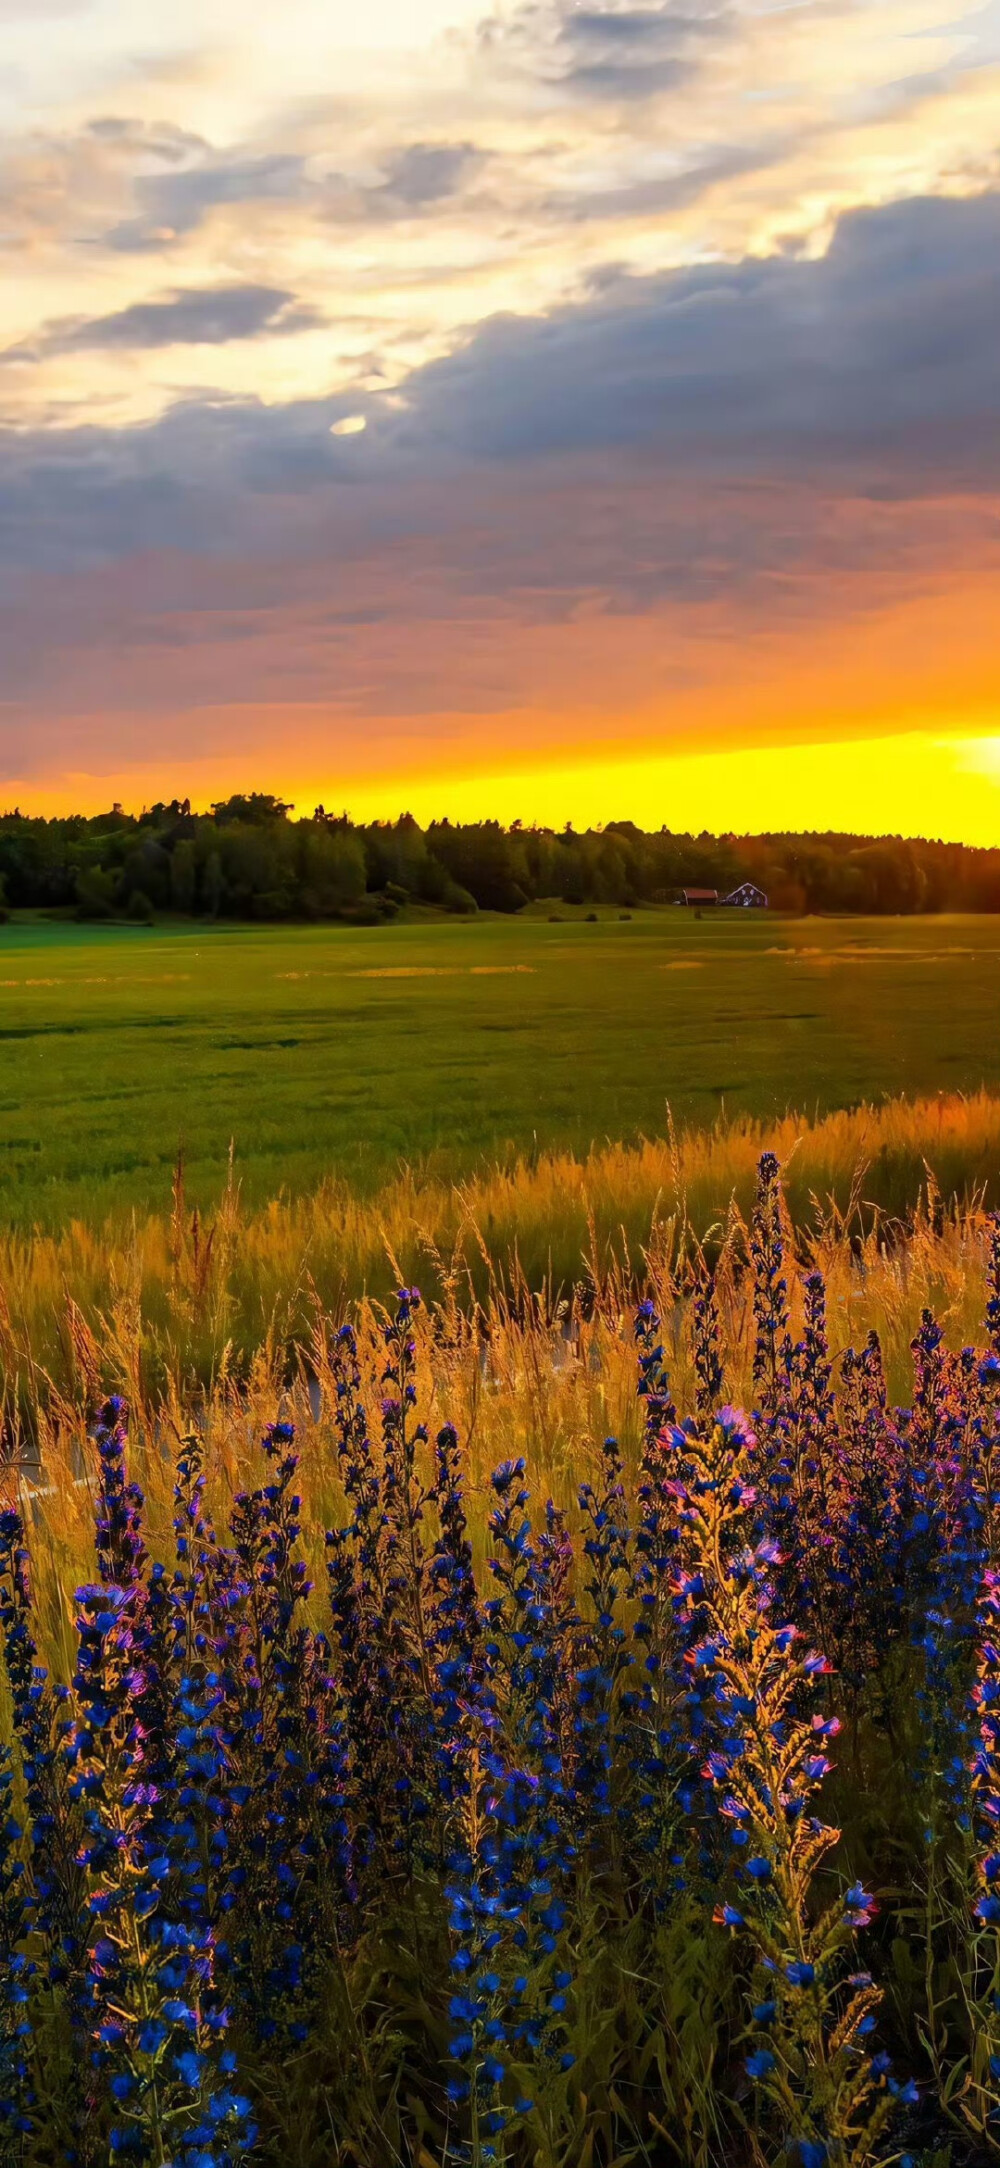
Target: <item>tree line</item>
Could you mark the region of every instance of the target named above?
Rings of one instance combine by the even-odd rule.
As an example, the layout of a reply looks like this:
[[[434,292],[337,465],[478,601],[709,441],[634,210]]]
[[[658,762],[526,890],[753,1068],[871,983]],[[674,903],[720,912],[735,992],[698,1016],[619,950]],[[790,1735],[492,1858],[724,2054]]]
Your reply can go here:
[[[178,799],[130,815],[117,805],[105,814],[44,819],[12,811],[0,815],[0,908],[42,910],[89,919],[124,917],[146,923],[165,913],[206,918],[379,922],[413,901],[459,915],[484,910],[514,914],[530,902],[635,906],[676,901],[683,887],[715,888],[722,896],[746,881],[762,888],[772,908],[787,912],[911,913],[943,910],[1000,911],[1000,850],[904,838],[814,833],[741,836],[690,835],[618,821],[588,829],[435,821],[423,828],[409,814],[392,821],[359,823],[319,806],[310,817],[292,818],[292,809],[273,795],[253,793],[232,796],[203,813]]]

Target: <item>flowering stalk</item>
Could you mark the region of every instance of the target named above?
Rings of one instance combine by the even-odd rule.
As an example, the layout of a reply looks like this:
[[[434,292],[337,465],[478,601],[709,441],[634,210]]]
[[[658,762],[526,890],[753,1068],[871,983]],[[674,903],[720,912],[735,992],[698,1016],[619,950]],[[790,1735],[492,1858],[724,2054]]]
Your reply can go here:
[[[25,1804],[24,1828],[18,1840],[8,1834],[8,1872],[15,1873],[18,1902],[23,1909],[23,1932],[10,1941],[11,1952],[30,1933],[31,1963],[19,1963],[15,1996],[31,2032],[22,2051],[32,2059],[39,2115],[53,2126],[68,2159],[86,2161],[93,2154],[89,2126],[95,2103],[86,2062],[86,1881],[79,1854],[82,1832],[79,1811],[73,1800],[65,1747],[71,1728],[66,1689],[52,1684],[38,1658],[34,1635],[29,1556],[20,1515],[13,1509],[0,1513],[0,1633],[10,1699],[17,1768]],[[28,2007],[21,1999],[30,1987]]]
[[[644,1402],[644,1434],[638,1493],[639,1512],[635,1538],[634,1592],[638,1600],[634,1629],[635,1653],[640,1682],[629,1705],[635,1726],[634,1754],[642,1780],[638,1809],[639,1843],[648,1857],[657,1861],[655,1874],[658,1890],[670,1876],[676,1821],[676,1785],[681,1694],[678,1682],[679,1643],[670,1598],[671,1577],[677,1565],[677,1517],[675,1483],[684,1474],[684,1436],[679,1430],[660,1333],[662,1321],[649,1300],[639,1305],[633,1328],[639,1357],[638,1397]],[[681,1791],[682,1805],[690,1807],[690,1792]],[[696,1710],[688,1706],[688,1725],[696,1721]]]
[[[990,1565],[984,1573],[978,1603],[977,1678],[970,1697],[979,1736],[972,1763],[974,1822],[974,1869],[972,1915],[964,1964],[963,1991],[969,2022],[969,2063],[957,2092],[961,2113],[978,2137],[994,2151],[1000,2148],[1000,1570]]]
[[[412,1644],[412,1664],[426,1700],[432,1692],[424,1607],[424,1558],[420,1526],[432,1494],[420,1482],[417,1469],[417,1447],[427,1444],[427,1427],[410,1421],[418,1399],[415,1381],[416,1346],[411,1334],[412,1319],[422,1302],[417,1288],[401,1288],[397,1291],[395,1312],[383,1329],[387,1360],[383,1374],[382,1417],[385,1501],[401,1611],[407,1623]]]
[[[696,1286],[691,1305],[692,1331],[692,1347],[695,1375],[695,1405],[700,1418],[712,1413],[718,1405],[724,1391],[724,1374],[720,1351],[720,1322],[715,1282],[710,1278],[705,1278]]]
[[[788,1296],[782,1227],[779,1161],[772,1152],[765,1152],[759,1161],[757,1189],[749,1243],[754,1282],[753,1301],[755,1328],[753,1378],[756,1401],[768,1416],[779,1412],[787,1393],[791,1349]]]
[[[434,1497],[440,1530],[427,1564],[428,1647],[431,1660],[436,1772],[445,1811],[444,1853],[448,1855],[448,1812],[458,1807],[461,1813],[473,1787],[472,1761],[484,1711],[485,1664],[482,1621],[464,1504],[459,1440],[453,1425],[445,1424],[436,1436]]]
[[[31,2062],[31,2029],[28,2015],[30,1968],[26,1953],[30,1924],[26,1895],[24,1863],[20,1856],[21,1829],[13,1814],[13,1771],[9,1750],[0,1742],[0,2168],[17,2168],[23,2157],[24,2139],[32,2130],[34,2099]]]
[[[387,1354],[381,1410],[381,1455],[373,1446],[362,1394],[357,1344],[352,1327],[341,1330],[335,1351],[338,1448],[351,1517],[345,1528],[326,1533],[327,1569],[340,1676],[352,1749],[352,1772],[359,1811],[358,1868],[409,1880],[418,1861],[439,1851],[432,1812],[434,1751],[430,1734],[434,1687],[430,1631],[425,1611],[427,1564],[420,1525],[431,1494],[417,1481],[416,1454],[427,1434],[408,1420],[416,1399],[410,1319],[420,1299],[416,1290],[399,1290],[396,1313],[383,1330]]]
[[[235,2059],[218,2047],[228,2019],[214,1988],[215,1937],[211,1925],[178,1917],[171,1900],[171,1861],[159,1825],[160,1794],[149,1773],[159,1753],[146,1725],[149,1711],[157,1705],[156,1637],[150,1623],[141,1492],[127,1480],[124,1410],[112,1403],[98,1434],[100,1465],[97,1556],[103,1580],[78,1592],[78,1659],[73,1688],[79,1714],[69,1753],[85,1831],[80,1860],[88,1871],[89,1977],[95,2063],[106,2082],[111,2118],[107,2133],[108,2161],[139,2160],[161,2168],[234,2168],[254,2140],[248,2104],[231,2086]]]
[[[349,1842],[343,1813],[345,1772],[337,1693],[328,1669],[326,1643],[305,1624],[303,1608],[312,1590],[306,1566],[299,1554],[301,1499],[293,1487],[298,1466],[292,1425],[276,1422],[265,1431],[262,1443],[270,1481],[235,1500],[231,1524],[239,1567],[247,1589],[237,1716],[227,1747],[236,1780],[230,1791],[240,1809],[239,1850],[230,1867],[225,1902],[231,1907],[235,1967],[243,2002],[261,2039],[274,2039],[282,2030],[296,2043],[306,2040],[316,1978],[350,1879]]]
[[[0,1514],[0,1629],[27,1811],[28,1884],[32,1929],[45,1945],[47,1972],[54,1984],[78,1981],[82,1948],[80,1929],[83,1879],[77,1858],[79,1819],[70,1798],[63,1743],[70,1727],[66,1689],[54,1686],[38,1659],[33,1627],[29,1556],[20,1514],[10,1509]]]
[[[830,1591],[825,1611],[831,1627],[831,1649],[857,1715],[860,1697],[868,1680],[881,1681],[888,1651],[908,1638],[906,1613],[899,1597],[911,1525],[909,1511],[900,1511],[904,1495],[900,1480],[906,1469],[905,1412],[889,1410],[881,1349],[877,1334],[870,1332],[861,1351],[847,1350],[842,1362],[843,1384],[839,1409],[839,1437],[831,1511],[835,1537],[830,1554]]]
[[[879,1996],[868,1973],[845,1971],[856,1929],[870,1919],[873,1900],[857,1885],[815,1913],[816,1876],[840,1834],[809,1812],[809,1803],[830,1767],[825,1749],[838,1720],[804,1712],[829,1664],[813,1651],[799,1652],[797,1629],[772,1622],[770,1579],[777,1557],[772,1541],[753,1542],[752,1440],[737,1418],[724,1414],[707,1439],[689,1438],[692,1475],[681,1503],[682,1542],[690,1570],[677,1580],[678,1601],[687,1609],[697,1600],[705,1629],[688,1653],[689,1666],[712,1680],[718,1739],[703,1772],[718,1796],[736,1854],[736,1900],[719,1905],[717,1920],[750,1936],[763,1988],[751,2019],[757,2036],[746,2066],[776,2116],[785,2145],[800,2168],[858,2168],[879,2158],[881,2140],[900,2092],[883,2058],[869,2056],[867,2045]]]
[[[606,1437],[601,1450],[602,1474],[599,1490],[584,1482],[578,1494],[586,1532],[582,1549],[590,1570],[585,1586],[593,1612],[583,1640],[584,1661],[576,1676],[577,1717],[578,1791],[589,1818],[610,1823],[610,1839],[615,1866],[620,1865],[621,1845],[634,1811],[634,1759],[621,1751],[623,1728],[633,1738],[626,1701],[633,1657],[623,1608],[634,1587],[633,1537],[630,1526],[621,1454],[616,1438]]]
[[[505,2135],[533,2103],[509,2094],[516,2069],[543,2061],[567,2070],[574,2059],[561,2044],[569,1976],[558,1956],[565,1919],[563,1886],[573,1853],[567,1829],[573,1806],[566,1793],[559,1734],[560,1654],[566,1623],[561,1601],[565,1556],[557,1518],[536,1549],[526,1509],[523,1460],[502,1463],[491,1479],[496,1502],[489,1523],[496,1551],[490,1567],[501,1593],[485,1605],[487,1674],[471,1717],[471,1768],[460,1822],[461,1844],[449,1885],[449,1922],[455,1945],[451,1964],[461,1983],[449,2006],[455,2029],[448,2050],[461,2069],[450,2085],[451,2099],[467,2106],[470,2134],[465,2156],[474,2166],[504,2160]]]

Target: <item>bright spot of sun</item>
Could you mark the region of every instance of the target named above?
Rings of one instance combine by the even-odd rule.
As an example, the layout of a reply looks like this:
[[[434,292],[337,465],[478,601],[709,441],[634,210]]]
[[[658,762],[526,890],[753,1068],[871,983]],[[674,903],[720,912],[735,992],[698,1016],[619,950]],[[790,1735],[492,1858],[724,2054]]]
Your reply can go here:
[[[362,415],[351,415],[342,418],[332,424],[329,433],[339,437],[344,437],[362,433],[366,427],[366,418]]]
[[[1000,737],[994,734],[985,734],[972,737],[952,737],[939,741],[939,750],[947,764],[961,775],[996,787],[1000,785]]]

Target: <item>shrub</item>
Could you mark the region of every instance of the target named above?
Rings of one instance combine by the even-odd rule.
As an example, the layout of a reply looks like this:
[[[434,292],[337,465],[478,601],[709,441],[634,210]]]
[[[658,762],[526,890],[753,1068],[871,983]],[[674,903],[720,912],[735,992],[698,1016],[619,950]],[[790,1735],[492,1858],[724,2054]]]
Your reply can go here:
[[[106,919],[113,913],[117,892],[117,885],[113,876],[98,866],[80,867],[76,875],[75,892],[78,917],[82,919]]]

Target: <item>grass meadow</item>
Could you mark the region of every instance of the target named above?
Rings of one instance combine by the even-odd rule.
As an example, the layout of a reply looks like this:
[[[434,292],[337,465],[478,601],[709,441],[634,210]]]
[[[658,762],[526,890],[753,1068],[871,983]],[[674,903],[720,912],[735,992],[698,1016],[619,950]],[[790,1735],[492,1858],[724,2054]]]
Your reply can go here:
[[[997,921],[734,922],[660,913],[590,921],[398,924],[370,931],[141,931],[13,924],[2,932],[6,1196],[0,1218],[0,2168],[810,2168],[984,2168],[1000,2154],[1000,1230],[1000,1108],[993,1043],[1000,933]]]
[[[0,1222],[26,1230],[166,1208],[180,1147],[191,1201],[205,1208],[222,1194],[231,1142],[245,1200],[258,1205],[338,1177],[362,1196],[384,1187],[403,1166],[449,1181],[501,1160],[664,1135],[668,1103],[678,1127],[711,1127],[722,1113],[770,1120],[794,1108],[809,1116],[901,1094],[971,1091],[1000,1082],[995,1023],[1000,973],[1000,919],[817,921],[693,917],[674,908],[598,919],[560,905],[558,925],[542,910],[516,919],[410,922],[375,928],[142,929],[20,922],[0,928]]]

